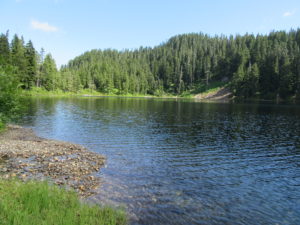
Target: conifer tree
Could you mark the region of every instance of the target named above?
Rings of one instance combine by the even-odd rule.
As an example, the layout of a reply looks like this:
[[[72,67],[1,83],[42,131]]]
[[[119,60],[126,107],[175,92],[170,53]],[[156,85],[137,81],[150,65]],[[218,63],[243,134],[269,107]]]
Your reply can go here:
[[[1,34],[0,37],[0,65],[6,66],[10,64],[10,50],[8,36],[8,32],[5,34]]]

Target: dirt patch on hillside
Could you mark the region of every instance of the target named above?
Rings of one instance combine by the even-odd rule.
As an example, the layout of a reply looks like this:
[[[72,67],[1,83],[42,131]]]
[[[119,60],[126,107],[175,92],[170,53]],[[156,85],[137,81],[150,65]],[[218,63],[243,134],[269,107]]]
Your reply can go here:
[[[223,87],[213,92],[207,93],[196,94],[195,98],[200,100],[217,101],[230,101],[233,96],[232,92],[227,87]]]

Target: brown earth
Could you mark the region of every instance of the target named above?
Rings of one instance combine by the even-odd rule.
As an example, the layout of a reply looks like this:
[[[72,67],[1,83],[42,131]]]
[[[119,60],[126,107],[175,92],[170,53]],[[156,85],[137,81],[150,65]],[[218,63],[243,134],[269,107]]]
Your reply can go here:
[[[208,93],[200,94],[198,94],[194,97],[197,99],[201,100],[218,101],[229,101],[232,97],[233,96],[231,92],[228,87],[224,87],[216,91]]]

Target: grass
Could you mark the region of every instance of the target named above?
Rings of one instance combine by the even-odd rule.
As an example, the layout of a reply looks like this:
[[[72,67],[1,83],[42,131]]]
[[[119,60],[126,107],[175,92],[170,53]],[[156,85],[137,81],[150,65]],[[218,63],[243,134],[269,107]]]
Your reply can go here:
[[[218,91],[223,87],[216,87],[208,89],[205,91],[200,93],[203,94],[208,94],[213,93]]]
[[[22,93],[23,96],[37,96],[54,97],[66,97],[70,96],[77,95],[77,93],[69,92],[65,92],[61,90],[56,90],[48,91],[43,88],[39,88],[35,87],[30,90],[23,90]]]
[[[0,114],[0,133],[4,131],[5,131],[6,127],[6,125],[2,117],[1,116]]]
[[[45,182],[30,181],[25,183],[17,180],[0,180],[0,225],[100,225],[127,224],[125,213],[123,211],[110,208],[102,208],[81,203],[74,191],[68,191],[55,185],[50,185]]]
[[[4,124],[1,120],[0,118],[0,132],[2,132],[4,130],[5,126]]]
[[[30,90],[24,90],[23,93],[24,96],[55,97],[59,97],[82,96],[109,96],[132,97],[147,97],[156,98],[154,97],[163,98],[173,98],[177,97],[186,98],[192,98],[196,95],[201,93],[207,94],[228,86],[228,82],[212,81],[214,82],[210,82],[208,86],[204,83],[200,83],[189,90],[184,92],[179,95],[170,94],[162,91],[158,91],[152,95],[142,94],[134,93],[136,94],[126,93],[120,93],[116,88],[111,92],[107,93],[99,92],[95,90],[89,89],[82,89],[76,92],[65,92],[61,90],[56,90],[48,91],[43,88],[34,87]]]
[[[164,93],[160,95],[151,95],[135,93],[136,94],[127,93],[119,94],[118,92],[114,92],[106,93],[100,92],[90,89],[82,89],[76,92],[65,92],[61,90],[58,90],[48,91],[43,88],[39,88],[35,87],[30,90],[23,90],[22,93],[23,96],[45,97],[60,97],[81,96],[110,96],[131,97],[149,97],[153,98],[158,97],[176,97],[176,96]]]

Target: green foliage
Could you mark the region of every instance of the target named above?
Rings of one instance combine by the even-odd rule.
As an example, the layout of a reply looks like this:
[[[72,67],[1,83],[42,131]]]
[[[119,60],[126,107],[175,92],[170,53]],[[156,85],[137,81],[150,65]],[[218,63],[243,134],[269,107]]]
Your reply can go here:
[[[91,206],[80,202],[75,192],[62,189],[55,185],[50,185],[45,182],[40,182],[32,181],[25,183],[15,180],[0,180],[0,225],[5,225],[9,224],[14,225],[65,225],[69,224],[76,225],[102,225],[111,225],[116,224],[121,225],[127,223],[125,213],[120,210],[115,210],[107,207],[101,208],[97,206]]]
[[[0,116],[0,132],[2,132],[5,128],[4,122],[2,120]]]
[[[36,52],[31,41],[29,41],[25,47],[25,52],[26,66],[26,70],[23,76],[24,76],[23,80],[25,88],[28,89],[29,89],[34,86],[36,82],[37,66],[37,59]]]
[[[0,65],[6,66],[10,64],[10,49],[8,37],[8,32],[5,34],[1,34],[0,37]]]
[[[30,40],[24,47],[24,40],[15,34],[8,49],[8,33],[0,35],[0,65],[10,65],[15,66],[18,80],[24,89],[31,89],[35,87],[41,87],[50,92],[59,90],[75,93],[83,89],[90,90],[111,95],[154,95],[158,96],[165,95],[188,96],[196,91],[203,92],[203,86],[205,90],[210,89],[210,84],[216,82],[231,82],[230,87],[235,95],[243,98],[260,97],[265,98],[279,96],[283,98],[300,95],[300,68],[299,64],[300,54],[300,29],[296,30],[273,32],[267,35],[255,35],[218,36],[212,37],[200,33],[185,34],[172,37],[165,43],[153,48],[141,48],[131,51],[127,50],[119,51],[109,49],[105,50],[92,50],[81,55],[72,60],[58,71],[54,60],[50,54],[44,56],[44,50],[39,55],[35,50]]]
[[[247,68],[246,72],[242,66],[239,67],[237,72],[234,74],[232,83],[231,84],[232,87],[235,95],[237,96],[241,96],[245,98],[248,98],[253,97],[258,94],[259,88],[259,75],[260,77],[259,69],[256,63],[252,66],[251,65]]]
[[[62,69],[70,76],[68,80],[76,80],[80,83],[77,87],[93,89],[101,92],[114,94],[135,93],[140,93],[154,95],[161,95],[165,93],[187,96],[195,91],[197,86],[205,87],[207,91],[211,82],[227,80],[231,82],[230,86],[235,95],[247,98],[256,96],[265,97],[272,93],[274,97],[278,94],[283,97],[296,95],[299,91],[299,61],[295,60],[300,56],[299,50],[300,46],[299,40],[300,30],[296,31],[284,32],[273,32],[268,35],[253,35],[212,37],[202,34],[188,34],[175,36],[165,43],[154,48],[142,48],[133,51],[95,50],[87,52],[71,61]],[[203,93],[203,88],[198,91]]]
[[[228,86],[228,82],[222,81],[213,81],[206,85],[205,83],[201,83],[196,85],[192,88],[191,89],[190,93],[193,94],[204,93],[208,93],[213,92],[220,89],[220,88]]]
[[[52,91],[59,88],[59,78],[58,73],[55,62],[51,55],[52,54],[47,54],[42,65],[41,74],[41,86],[43,86],[46,90],[50,91],[50,90]]]
[[[4,123],[8,121],[8,119],[12,118],[17,115],[20,111],[21,107],[21,100],[19,96],[18,86],[18,82],[16,77],[12,74],[14,74],[14,69],[13,67],[9,67],[3,68],[0,66],[0,123]]]
[[[26,82],[27,84],[26,77],[27,79],[26,72],[26,65],[25,50],[24,41],[22,37],[21,39],[16,35],[14,35],[14,36],[11,43],[11,65],[15,67],[16,68],[15,73],[17,75],[18,79],[23,85],[24,88],[28,88]]]
[[[43,87],[32,87],[31,90],[27,91],[22,91],[22,94],[25,96],[71,96],[75,94],[76,93],[69,92],[65,92],[59,89],[57,89],[49,91],[47,90]]]

